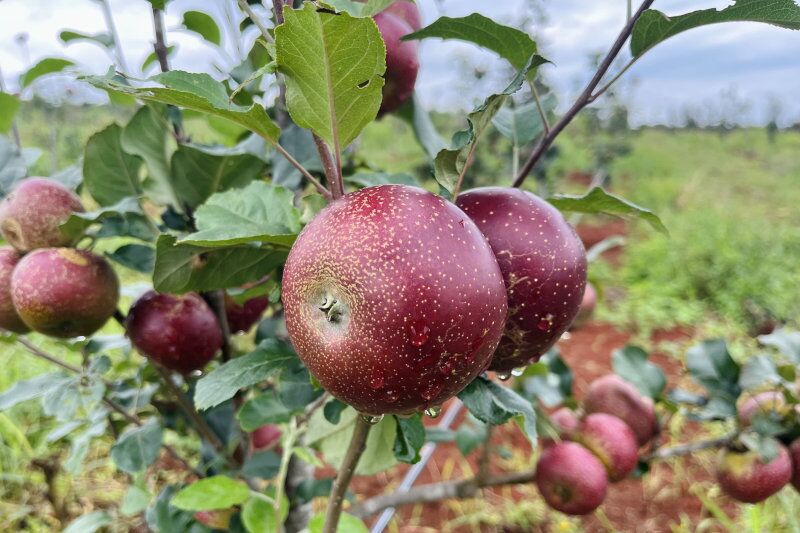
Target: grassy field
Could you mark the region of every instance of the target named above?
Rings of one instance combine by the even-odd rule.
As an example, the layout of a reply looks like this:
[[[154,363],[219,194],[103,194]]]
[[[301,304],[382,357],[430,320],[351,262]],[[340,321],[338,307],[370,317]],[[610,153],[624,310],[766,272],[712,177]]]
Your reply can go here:
[[[735,130],[730,132],[646,129],[621,135],[628,150],[607,164],[613,191],[658,213],[671,233],[668,237],[657,234],[640,221],[627,225],[627,241],[617,267],[601,262],[592,265],[592,278],[599,280],[607,296],[598,317],[647,339],[651,330],[691,325],[697,338],[718,334],[733,339],[739,357],[745,357],[753,349],[752,331],[765,316],[795,326],[800,325],[800,299],[796,296],[800,280],[800,132],[780,132],[772,141],[762,129]],[[44,480],[39,471],[26,471],[30,457],[42,454],[54,446],[43,438],[51,428],[34,405],[20,405],[0,415],[0,517],[27,511],[23,495],[30,491],[31,480],[40,487]],[[99,109],[45,109],[38,107],[23,110],[20,126],[24,145],[43,147],[44,153],[35,166],[35,173],[44,175],[78,161],[87,136],[130,111]],[[377,168],[395,172],[411,172],[431,185],[424,152],[415,144],[407,126],[391,118],[369,126],[359,142],[360,153]],[[591,133],[582,121],[566,131],[546,176],[553,191],[580,192],[582,187],[567,178],[572,172],[593,173],[598,147],[608,141],[608,133]],[[509,184],[513,163],[502,155],[510,152],[509,141],[491,134],[479,150],[467,185]],[[48,370],[47,365],[9,344],[1,344],[0,392],[18,381]],[[736,524],[751,532],[762,529],[765,514],[798,504],[784,497],[781,501],[744,509]],[[63,482],[76,487],[89,485],[89,479],[109,481],[102,461],[80,479]],[[69,359],[68,351],[58,342],[33,335],[32,341]],[[124,284],[143,282],[141,276],[121,271]],[[453,119],[437,117],[439,124],[455,129]],[[102,333],[120,334],[120,327],[110,323]],[[604,224],[605,218],[583,219],[588,224]],[[46,522],[37,522],[35,528],[47,529]],[[0,518],[0,530],[9,525]]]

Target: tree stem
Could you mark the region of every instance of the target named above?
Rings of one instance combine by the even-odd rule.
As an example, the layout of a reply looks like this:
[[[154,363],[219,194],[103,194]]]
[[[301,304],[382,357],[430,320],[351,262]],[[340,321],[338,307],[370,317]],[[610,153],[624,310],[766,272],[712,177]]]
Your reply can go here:
[[[327,507],[323,533],[336,533],[345,495],[360,458],[366,446],[366,441],[372,425],[359,414],[356,418],[354,430],[349,446],[333,485]]]
[[[733,433],[726,436],[718,438],[694,442],[656,450],[642,459],[646,462],[662,460],[689,455],[698,451],[720,448],[727,446],[733,442],[737,437],[739,433]]]
[[[274,43],[274,40],[271,34],[269,34],[268,30],[260,20],[255,13],[250,7],[246,0],[238,0],[238,5],[252,21],[256,26],[264,37],[268,43]]]
[[[336,162],[332,154],[324,140],[317,135],[313,133],[313,139],[319,153],[320,158],[333,199],[337,199],[344,195],[344,191],[343,182]]]
[[[633,16],[628,21],[618,36],[615,42],[603,60],[594,76],[569,110],[539,141],[513,182],[513,187],[520,187],[535,166],[558,136],[572,121],[579,112],[591,102],[593,93],[606,74],[631,34],[635,24],[643,12],[651,6],[654,0],[645,0]]]
[[[283,527],[280,514],[280,504],[283,497],[288,470],[290,461],[293,455],[293,449],[299,435],[297,424],[297,419],[293,417],[289,424],[285,440],[283,443],[283,452],[278,474],[275,483],[275,500],[273,504],[274,508],[275,524],[275,531],[281,531]]]
[[[125,59],[121,42],[112,14],[108,0],[100,0],[101,8],[102,8],[107,28],[111,34],[114,45],[114,52],[116,59],[118,69],[124,74],[129,74],[129,71],[127,63]]]

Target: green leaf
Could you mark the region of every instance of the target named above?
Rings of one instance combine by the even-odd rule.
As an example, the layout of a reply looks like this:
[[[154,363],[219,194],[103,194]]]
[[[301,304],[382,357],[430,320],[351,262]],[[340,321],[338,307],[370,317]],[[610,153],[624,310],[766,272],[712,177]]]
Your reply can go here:
[[[687,30],[707,25],[728,22],[743,22],[748,21],[765,23],[793,30],[800,30],[800,6],[793,0],[736,0],[734,4],[720,10],[714,9],[700,10],[681,15],[668,16],[659,11],[650,9],[644,12],[634,25],[631,41],[631,52],[635,59],[657,44]]]
[[[111,448],[111,456],[118,469],[130,473],[141,472],[155,461],[158,456],[163,436],[161,427],[157,419],[151,418],[141,427],[134,426],[125,431]]]
[[[635,386],[644,395],[656,399],[661,395],[666,385],[666,380],[663,370],[657,365],[648,360],[649,354],[640,347],[629,345],[617,350],[612,353],[612,365],[614,372]]]
[[[242,467],[242,474],[247,477],[257,477],[263,479],[272,479],[278,473],[281,462],[281,457],[273,451],[266,451],[253,454],[247,459]]]
[[[518,29],[502,25],[478,13],[474,13],[462,18],[441,17],[426,27],[403,37],[402,40],[417,40],[431,37],[460,40],[470,42],[493,51],[510,62],[513,67],[518,70],[524,68],[530,59],[537,51],[536,42],[526,33]]]
[[[800,364],[800,331],[793,331],[786,328],[781,328],[768,335],[763,335],[758,337],[758,342],[763,345],[775,348],[782,354],[792,360],[797,364]]]
[[[740,373],[740,366],[731,358],[724,340],[707,340],[690,348],[686,355],[686,366],[691,376],[699,383],[709,391],[711,399],[716,399],[733,405],[741,392],[738,384]]]
[[[165,106],[147,105],[139,109],[124,128],[121,135],[121,147],[126,153],[140,157],[145,162],[148,172],[148,177],[144,180],[143,185],[148,197],[156,203],[165,204],[172,204],[178,208],[182,207],[173,189],[170,165],[167,154],[170,136],[168,129],[169,122],[165,110]]]
[[[121,144],[122,129],[119,125],[113,124],[95,134],[88,140],[85,150],[83,167],[84,185],[90,194],[100,205],[105,206],[113,205],[128,197],[139,197],[143,191],[139,176],[139,169],[141,165],[139,158],[124,151]]]
[[[9,193],[17,183],[27,175],[27,165],[25,160],[20,152],[12,142],[6,138],[0,136],[0,197]]]
[[[74,41],[87,41],[92,42],[106,48],[112,48],[114,44],[113,38],[110,33],[104,32],[93,34],[89,34],[72,30],[64,30],[59,33],[59,38],[64,44],[68,44]]]
[[[152,497],[146,490],[135,485],[131,485],[126,492],[122,500],[120,507],[120,513],[124,516],[132,516],[140,513],[146,509],[149,504]]]
[[[541,135],[545,128],[535,101],[512,108],[508,107],[501,108],[493,120],[493,124],[501,134],[508,138],[517,146],[523,146]],[[552,111],[556,105],[556,98],[552,94],[543,99],[542,105],[546,112]]]
[[[394,445],[394,453],[396,458],[400,461],[407,463],[417,463],[420,459],[419,452],[425,441],[425,428],[419,414],[415,414],[407,418],[395,417],[397,426],[397,433]]]
[[[289,421],[292,415],[292,411],[286,407],[274,393],[274,391],[259,395],[247,401],[237,413],[237,417],[243,430],[248,432],[253,431],[266,424],[276,424],[285,423]]]
[[[775,362],[765,355],[758,355],[750,358],[746,361],[741,370],[738,382],[741,389],[757,389],[766,384],[779,384],[783,381]]]
[[[463,456],[467,456],[485,441],[487,437],[488,426],[478,420],[470,414],[465,422],[460,425],[455,433],[455,442],[460,451]]]
[[[146,72],[150,66],[155,64],[159,60],[157,55],[154,51],[147,55],[140,68],[141,72]],[[171,57],[176,49],[177,49],[177,45],[171,45],[167,46],[166,53],[167,58]]]
[[[527,74],[538,65],[542,64],[545,60],[538,55],[528,56],[528,62],[517,74],[510,84],[500,93],[491,95],[481,105],[468,115],[468,129],[456,133],[453,138],[453,142],[450,148],[441,150],[436,156],[434,163],[434,170],[436,179],[439,184],[452,194],[465,168],[467,162],[476,144],[496,114],[502,107],[510,95],[516,92],[521,88]]]
[[[223,248],[204,247],[185,244],[177,244],[174,236],[162,234],[156,244],[156,259],[153,277],[154,288],[158,291],[179,294],[194,291],[206,291],[239,286],[265,276],[284,263],[288,254],[286,250],[278,250],[248,245]]]
[[[288,247],[293,243],[301,228],[299,210],[293,206],[293,193],[287,189],[262,182],[254,182],[244,188],[215,194],[195,212],[197,231],[181,240],[181,244],[215,247],[257,242],[268,243]]]
[[[546,200],[561,211],[576,212],[591,214],[605,214],[617,216],[631,216],[640,218],[647,222],[656,230],[667,235],[668,231],[658,216],[651,211],[610,193],[606,191],[601,187],[595,187],[582,196],[566,195],[554,195]]]
[[[75,163],[58,171],[50,176],[50,179],[58,182],[59,183],[72,190],[76,190],[81,184],[83,180],[82,169],[82,161],[80,160]]]
[[[197,145],[181,145],[171,158],[174,171],[173,184],[182,202],[195,209],[215,193],[245,186],[262,176],[265,166],[264,162],[253,155]]]
[[[572,396],[572,387],[574,379],[571,369],[560,356],[556,349],[550,349],[540,360],[536,365],[531,365],[536,369],[532,371],[535,376],[525,379],[524,388],[527,395],[537,402],[542,402],[545,406],[552,407],[559,405]],[[547,371],[542,374],[540,365],[546,365]]]
[[[368,529],[362,521],[354,516],[342,511],[335,533],[368,533]],[[325,513],[321,513],[313,517],[309,522],[309,533],[322,533],[325,525]]]
[[[348,405],[334,398],[325,404],[323,410],[323,414],[326,421],[333,425],[337,425],[341,418],[341,414],[348,406]]]
[[[220,45],[220,31],[213,18],[204,12],[196,11],[188,11],[183,14],[183,25],[189,30],[198,33],[206,40],[218,46]]]
[[[273,505],[260,498],[255,497],[251,497],[245,504],[242,509],[241,518],[246,530],[250,533],[271,533],[276,532],[275,526],[276,522],[275,517],[275,513]],[[280,514],[280,523],[283,523],[288,515],[289,509],[289,501],[284,495],[279,506]]]
[[[62,233],[74,239],[84,234],[86,230],[94,224],[99,223],[114,218],[126,218],[132,220],[137,220],[149,224],[143,211],[137,199],[132,197],[125,197],[113,205],[89,212],[72,214],[60,227]],[[155,236],[151,229],[151,238]]]
[[[233,397],[240,389],[247,388],[260,382],[271,376],[297,357],[291,347],[274,339],[268,339],[259,344],[255,350],[246,355],[231,360],[221,365],[198,381],[194,396],[195,406],[201,410],[216,406]]]
[[[441,150],[446,148],[447,144],[437,130],[429,114],[423,107],[416,92],[415,92],[412,98],[402,105],[395,114],[400,118],[404,120],[412,127],[415,137],[420,145],[425,151],[430,159],[434,160],[436,156]]]
[[[84,515],[71,522],[63,531],[63,533],[93,533],[104,527],[113,524],[112,516],[104,511],[96,511],[85,515]]]
[[[385,46],[374,21],[368,18],[354,18],[348,14],[335,14],[317,11],[313,3],[305,3],[302,10],[285,10],[285,22],[275,29],[278,70],[284,74],[287,88],[286,99],[289,113],[296,124],[317,134],[338,152],[351,143],[365,126],[375,119],[382,99],[383,75],[385,71]]]
[[[332,7],[338,12],[345,12],[355,17],[370,17],[382,11],[392,4],[396,0],[368,0],[364,3],[359,0],[324,0],[324,3]]]
[[[512,390],[479,376],[461,392],[458,396],[469,410],[478,420],[491,425],[501,425],[513,417],[520,417],[522,421],[521,426],[531,443],[535,445],[536,439],[536,414],[530,402]]]
[[[280,143],[286,150],[293,157],[304,167],[311,172],[322,172],[323,170],[318,151],[314,143],[312,135],[308,130],[303,129],[292,123],[281,132]],[[295,167],[282,155],[276,154],[273,161],[272,182],[276,185],[281,185],[291,189],[297,188],[301,182],[301,172]]]
[[[171,504],[176,508],[188,511],[195,511],[225,509],[241,504],[248,500],[250,496],[250,490],[246,483],[222,475],[218,475],[196,481],[181,490],[171,499]]]
[[[118,248],[112,253],[105,252],[105,256],[119,264],[132,270],[143,273],[149,273],[153,271],[155,260],[155,251],[151,246],[138,244],[127,244]]]
[[[44,58],[29,69],[21,76],[20,82],[21,88],[26,88],[38,78],[45,75],[63,71],[66,67],[74,65],[74,62],[66,59],[58,58]]]
[[[0,411],[5,411],[19,403],[40,397],[52,390],[63,386],[66,382],[72,380],[71,376],[59,371],[50,373],[41,374],[28,380],[18,381],[0,394]]]
[[[150,86],[132,87],[125,78],[119,75],[93,76],[83,77],[84,80],[101,89],[131,95],[146,101],[164,103],[218,116],[240,125],[261,136],[272,144],[277,142],[280,131],[260,104],[254,104],[247,107],[231,103],[224,85],[205,74],[190,73],[179,71],[173,71],[157,75],[150,79]]]
[[[21,104],[17,96],[6,93],[0,92],[0,133],[5,133],[10,130],[14,120],[14,118]]]

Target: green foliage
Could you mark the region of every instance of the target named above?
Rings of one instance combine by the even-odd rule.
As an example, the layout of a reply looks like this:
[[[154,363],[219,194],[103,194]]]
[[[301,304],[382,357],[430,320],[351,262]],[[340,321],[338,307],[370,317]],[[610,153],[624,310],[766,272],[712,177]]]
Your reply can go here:
[[[420,457],[419,452],[425,441],[425,432],[420,413],[407,418],[401,417],[395,417],[397,424],[397,434],[394,446],[395,457],[400,461],[408,463],[415,463],[419,461]]]
[[[483,377],[479,377],[471,383],[460,393],[459,397],[472,414],[479,420],[489,425],[499,425],[503,424],[513,417],[519,417],[520,425],[531,442],[535,444],[536,440],[536,415],[530,402],[510,389],[502,386]]]
[[[354,18],[347,14],[320,13],[312,3],[305,3],[302,10],[285,10],[285,22],[275,30],[278,69],[286,78],[286,99],[288,110],[296,124],[315,133],[333,147],[336,153],[351,143],[369,122],[376,117],[382,98],[381,93],[384,82],[382,75],[385,71],[385,48],[377,27],[371,19]]]
[[[14,120],[14,118],[20,107],[20,101],[16,96],[6,93],[0,92],[0,133],[6,133],[10,130]]]
[[[643,395],[656,399],[660,397],[666,385],[666,378],[662,369],[657,365],[648,360],[649,354],[641,348],[629,345],[614,351],[612,355],[612,365],[614,372],[637,387]]]
[[[211,43],[219,46],[221,41],[220,30],[212,17],[204,12],[196,11],[188,11],[183,14],[183,25],[189,30],[198,34]]]
[[[83,168],[84,185],[93,198],[101,205],[106,206],[113,205],[128,197],[137,197],[142,194],[142,188],[139,172],[141,164],[140,159],[123,151],[121,138],[123,130],[120,126],[113,124],[91,137],[86,146]]]
[[[657,215],[648,209],[641,207],[613,194],[609,193],[600,187],[595,187],[582,196],[566,195],[557,195],[548,197],[547,201],[562,211],[595,214],[607,214],[619,216],[635,216],[647,221],[653,228],[662,233],[668,234],[667,230]]]
[[[250,490],[244,482],[232,479],[226,476],[219,475],[199,480],[182,489],[172,498],[171,503],[176,508],[188,511],[194,511],[224,509],[244,503],[250,496]]]
[[[65,44],[69,44],[75,41],[86,41],[95,43],[104,48],[111,48],[114,44],[113,37],[108,32],[102,32],[93,34],[89,34],[72,30],[62,30],[59,34],[59,39]]]
[[[22,88],[28,87],[37,79],[46,75],[62,71],[68,67],[73,66],[75,62],[61,58],[44,58],[28,69],[20,78],[20,84]]]
[[[140,472],[154,462],[158,455],[162,442],[162,429],[157,419],[153,418],[141,427],[131,427],[123,433],[111,449],[111,456],[118,468],[126,472],[133,473]]]

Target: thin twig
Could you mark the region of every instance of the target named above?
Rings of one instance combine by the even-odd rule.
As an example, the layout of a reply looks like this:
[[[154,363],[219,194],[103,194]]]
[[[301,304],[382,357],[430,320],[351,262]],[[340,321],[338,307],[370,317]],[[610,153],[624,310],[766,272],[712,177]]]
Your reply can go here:
[[[454,203],[460,192],[463,182],[465,176],[467,171],[471,165],[473,160],[474,154],[480,137],[476,137],[473,142],[468,153],[466,160],[457,180],[453,191],[452,200]]]
[[[275,484],[275,499],[274,503],[275,531],[282,531],[282,525],[280,509],[280,505],[285,489],[286,479],[290,461],[294,453],[294,447],[299,435],[297,424],[297,419],[293,417],[290,421],[283,444],[283,451],[280,465]]]
[[[255,13],[250,7],[246,0],[238,0],[238,4],[239,6],[257,27],[264,37],[269,43],[274,43],[274,39],[267,29]]]
[[[108,0],[101,0],[100,2],[108,30],[111,34],[114,45],[114,54],[116,58],[118,70],[124,74],[129,74],[128,66],[124,55],[120,37],[116,27]]]
[[[661,448],[642,458],[643,461],[648,462],[673,458],[688,455],[698,451],[720,448],[730,445],[738,437],[738,433],[734,433],[723,437],[679,445],[673,447]]]
[[[363,416],[357,415],[354,429],[348,449],[333,484],[327,507],[323,533],[332,533],[336,532],[343,505],[344,497],[361,456],[366,446],[366,442],[371,425]]]
[[[531,89],[532,94],[542,121],[543,126],[545,134],[546,134],[550,131],[551,127],[542,103],[537,89],[534,80],[529,80],[529,85]]]
[[[311,183],[312,183],[319,193],[329,201],[333,198],[332,192],[321,184],[317,179],[312,176],[306,168],[300,163],[282,146],[278,143],[270,140],[268,140],[280,154],[284,156],[290,164],[300,171],[303,176]]]
[[[195,429],[215,450],[220,456],[225,457],[231,462],[226,453],[225,447],[221,440],[197,411],[184,394],[172,380],[171,373],[166,369],[160,365],[153,363],[153,365],[158,371],[162,378],[162,381],[175,399],[181,409],[188,418]]]
[[[15,340],[29,352],[33,355],[71,372],[77,374],[83,374],[81,369],[45,352],[23,337],[17,336]],[[130,413],[117,403],[107,397],[103,397],[104,404],[130,422],[138,426],[143,426],[144,422],[137,415]],[[171,446],[163,443],[162,447],[188,470],[192,472],[199,477],[203,477],[203,473],[193,467]],[[0,329],[0,335],[8,335],[11,333],[1,328]],[[107,390],[111,385],[104,381]]]
[[[284,5],[283,0],[273,0],[273,9],[276,22],[276,25],[281,25],[284,21],[283,11]]]
[[[158,8],[154,6],[152,8],[152,15],[155,37],[156,39],[153,46],[157,58],[162,72],[168,72],[170,69],[168,59],[168,49],[165,40],[165,33],[163,24],[162,11]]]
[[[313,139],[319,153],[320,158],[333,199],[337,199],[344,195],[343,181],[340,176],[337,164],[325,141],[317,135],[313,133]]]
[[[589,99],[589,103],[595,102],[594,101],[609,90],[613,84],[621,78],[638,60],[642,56],[637,56],[639,57],[632,58],[620,69],[618,73],[614,75],[610,81],[601,88],[595,91]]]
[[[476,482],[480,484],[484,483],[490,476],[491,452],[491,440],[494,426],[489,423],[486,427],[486,435],[483,442],[477,464],[478,470],[476,477]]]
[[[535,166],[558,136],[571,122],[579,112],[591,102],[592,94],[606,74],[631,34],[635,24],[643,12],[651,6],[654,0],[645,0],[636,12],[628,21],[608,53],[603,60],[594,76],[570,109],[552,128],[547,134],[543,135],[535,147],[514,181],[513,186],[520,187]]]

